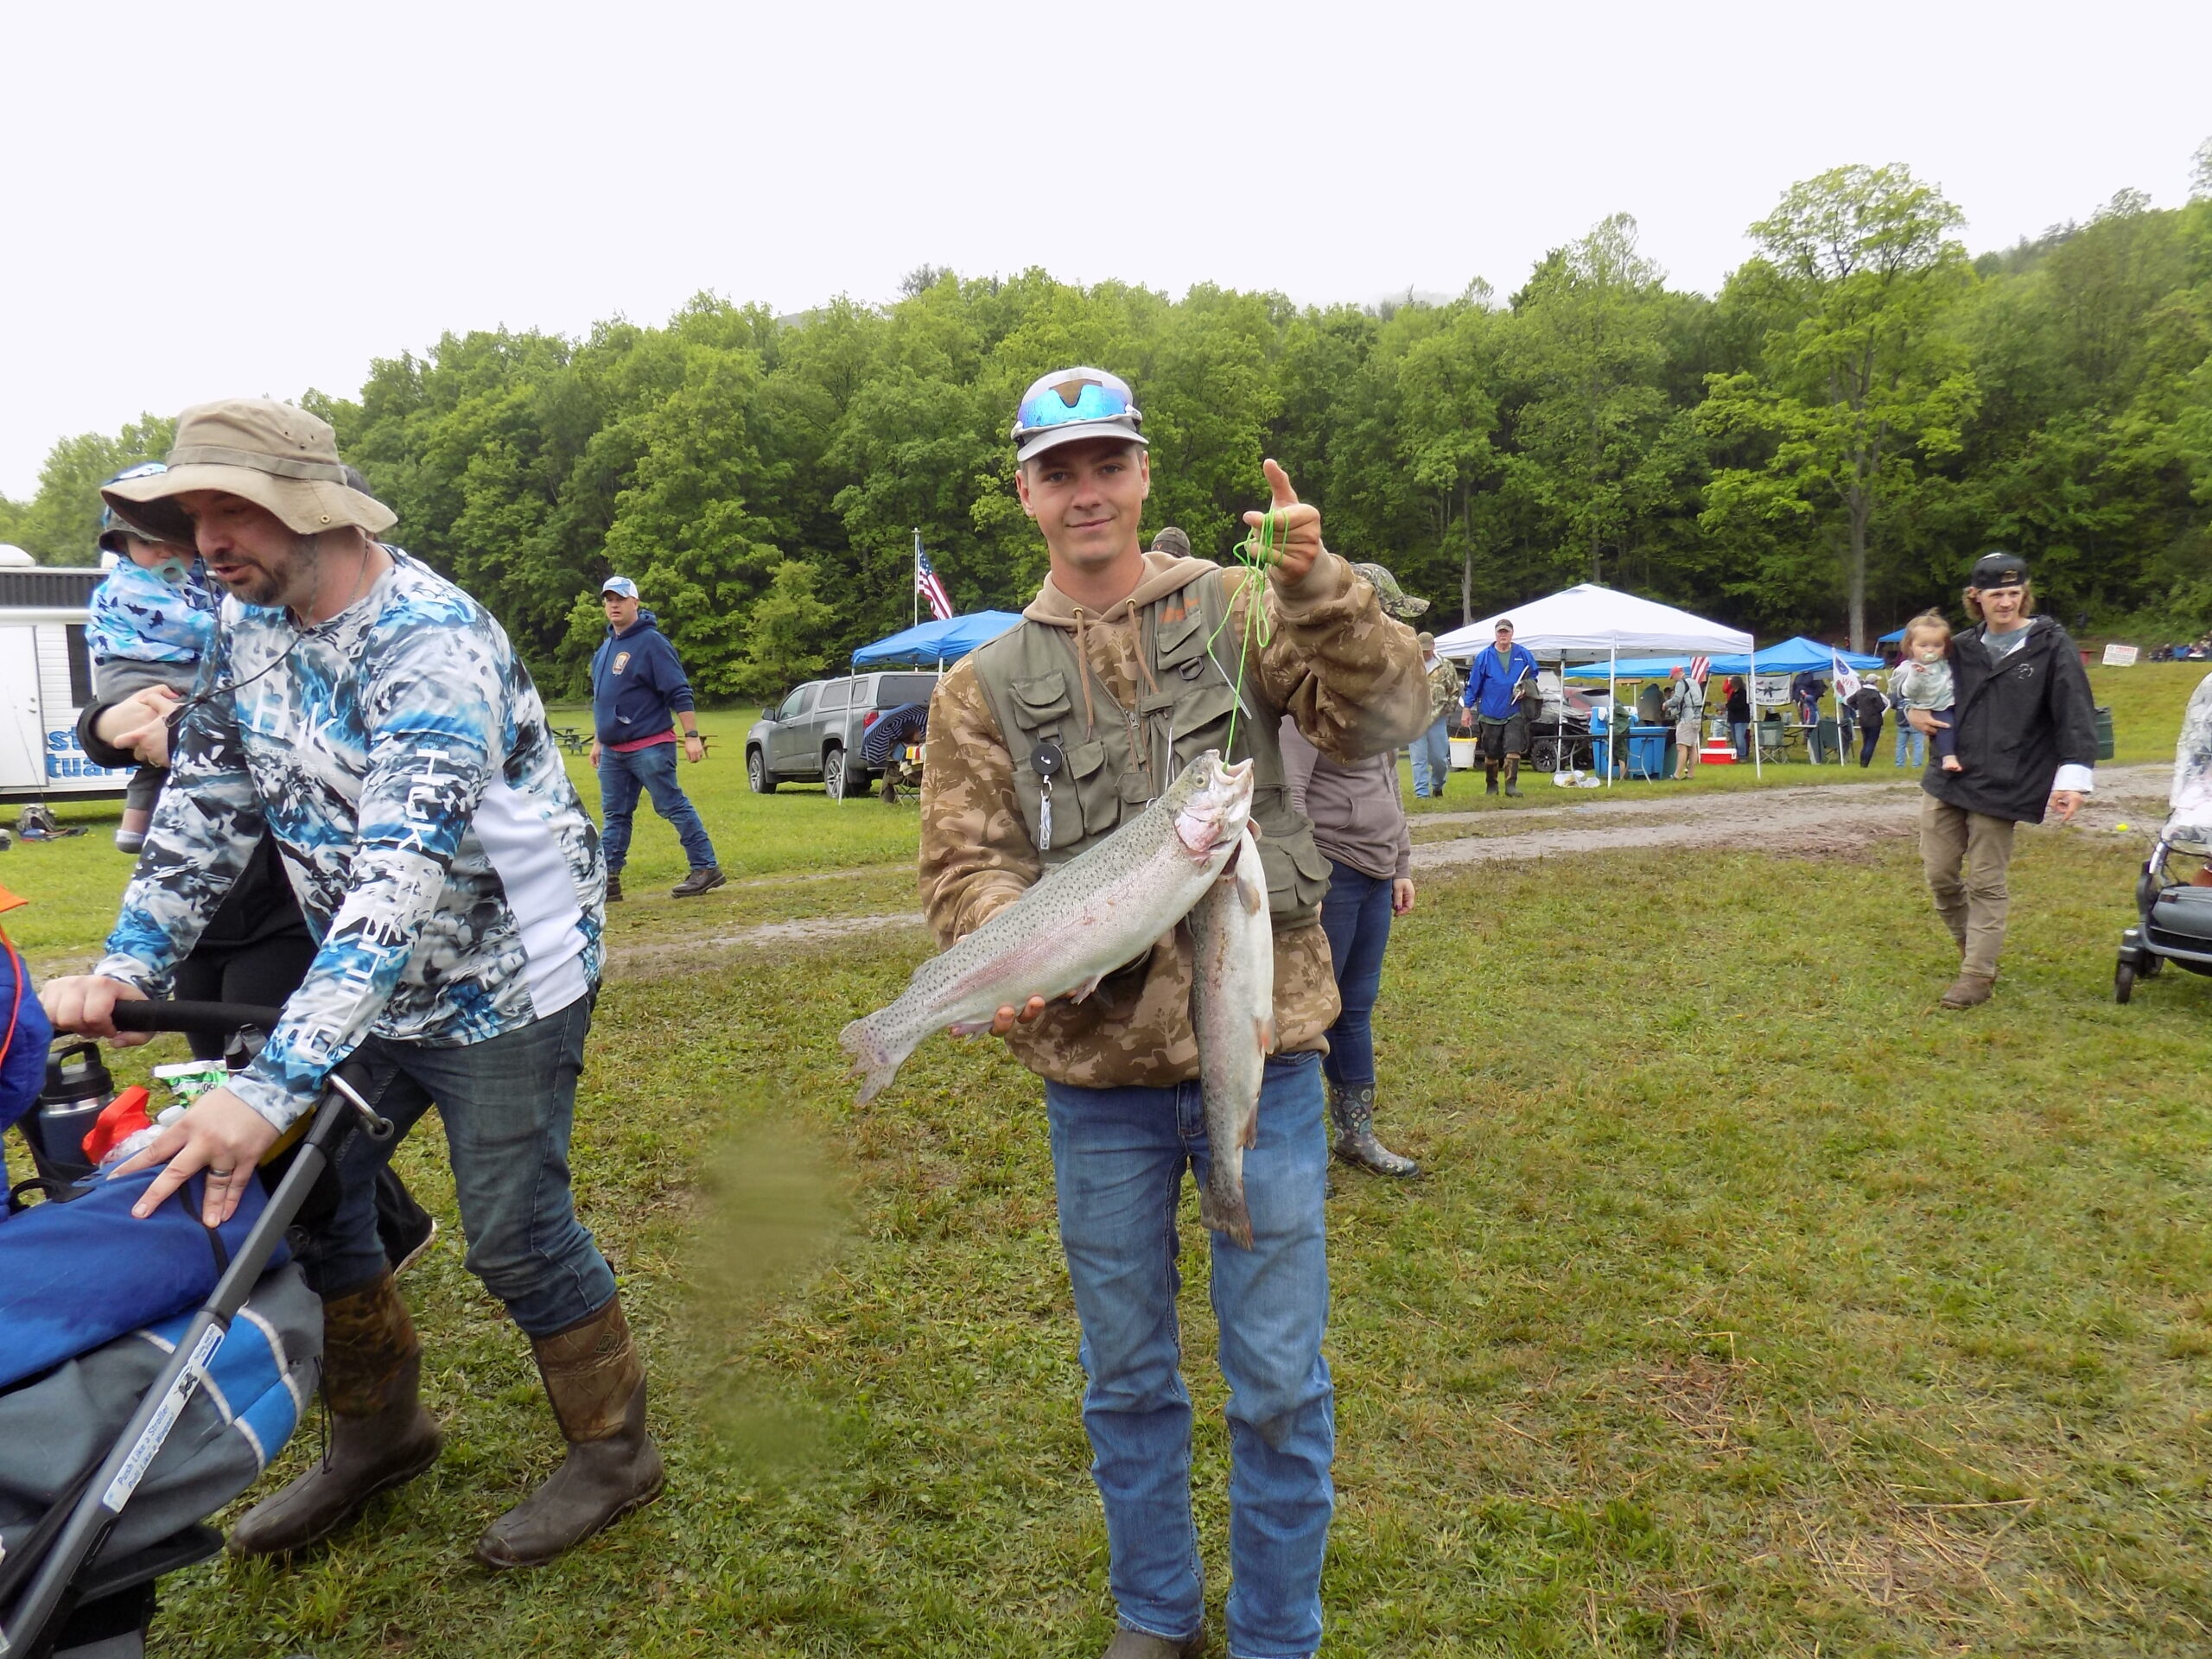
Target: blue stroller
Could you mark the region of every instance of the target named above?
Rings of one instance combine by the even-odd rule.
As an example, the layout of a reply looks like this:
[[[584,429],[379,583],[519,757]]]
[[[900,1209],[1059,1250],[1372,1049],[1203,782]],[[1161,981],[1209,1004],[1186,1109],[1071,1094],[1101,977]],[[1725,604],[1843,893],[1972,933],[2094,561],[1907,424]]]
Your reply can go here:
[[[151,1175],[86,1184],[0,1223],[0,1659],[139,1659],[161,1575],[213,1556],[223,1540],[203,1519],[248,1488],[289,1437],[315,1386],[321,1347],[321,1304],[282,1253],[284,1231],[307,1209],[341,1138],[355,1124],[380,1139],[391,1130],[336,1073],[296,1145],[268,1164],[239,1211],[219,1230],[200,1224],[203,1183],[196,1176],[146,1222],[127,1213]],[[114,1010],[118,1027],[145,1032],[270,1030],[277,1011],[225,1004],[124,1002]]]

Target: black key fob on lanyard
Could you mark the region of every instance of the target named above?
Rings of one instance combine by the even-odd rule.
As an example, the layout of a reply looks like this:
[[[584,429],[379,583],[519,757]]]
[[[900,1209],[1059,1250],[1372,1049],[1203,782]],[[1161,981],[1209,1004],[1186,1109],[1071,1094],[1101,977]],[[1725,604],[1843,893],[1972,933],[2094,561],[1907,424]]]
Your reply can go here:
[[[1036,746],[1033,751],[1031,764],[1040,781],[1040,801],[1039,848],[1040,853],[1049,851],[1052,844],[1052,804],[1053,779],[1064,769],[1065,759],[1064,751],[1057,741],[1048,739]]]

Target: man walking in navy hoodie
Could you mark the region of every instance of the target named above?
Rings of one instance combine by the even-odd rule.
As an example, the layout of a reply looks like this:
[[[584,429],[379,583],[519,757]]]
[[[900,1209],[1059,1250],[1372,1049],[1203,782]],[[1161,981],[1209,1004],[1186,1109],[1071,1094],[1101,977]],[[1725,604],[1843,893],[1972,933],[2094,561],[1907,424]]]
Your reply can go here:
[[[726,884],[702,819],[677,780],[675,724],[681,721],[685,758],[696,764],[705,756],[687,677],[671,644],[658,630],[653,613],[641,609],[638,587],[630,578],[615,575],[604,582],[601,594],[609,630],[594,658],[591,670],[595,737],[588,757],[599,777],[602,798],[602,849],[607,868],[607,901],[623,899],[620,879],[631,836],[632,817],[641,791],[649,793],[655,809],[676,830],[687,858],[690,874],[671,891],[674,897],[696,896]]]

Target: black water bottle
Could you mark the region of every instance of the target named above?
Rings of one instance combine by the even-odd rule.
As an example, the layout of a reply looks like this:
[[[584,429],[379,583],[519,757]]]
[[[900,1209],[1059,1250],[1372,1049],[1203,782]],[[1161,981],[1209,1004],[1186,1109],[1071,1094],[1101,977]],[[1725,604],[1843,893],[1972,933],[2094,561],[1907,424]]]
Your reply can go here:
[[[54,1052],[48,1059],[45,1085],[34,1109],[22,1123],[39,1174],[48,1181],[68,1185],[92,1174],[94,1166],[84,1153],[82,1142],[112,1096],[112,1079],[94,1042],[75,1042]]]

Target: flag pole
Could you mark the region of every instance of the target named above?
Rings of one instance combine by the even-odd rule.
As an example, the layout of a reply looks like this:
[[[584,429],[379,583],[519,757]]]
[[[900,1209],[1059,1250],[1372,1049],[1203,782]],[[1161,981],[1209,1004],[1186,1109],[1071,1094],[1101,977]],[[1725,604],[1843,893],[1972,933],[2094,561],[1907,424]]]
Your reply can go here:
[[[922,547],[918,527],[912,530],[914,557],[912,584],[913,602],[913,626],[918,626],[918,617],[920,583],[920,564]]]

